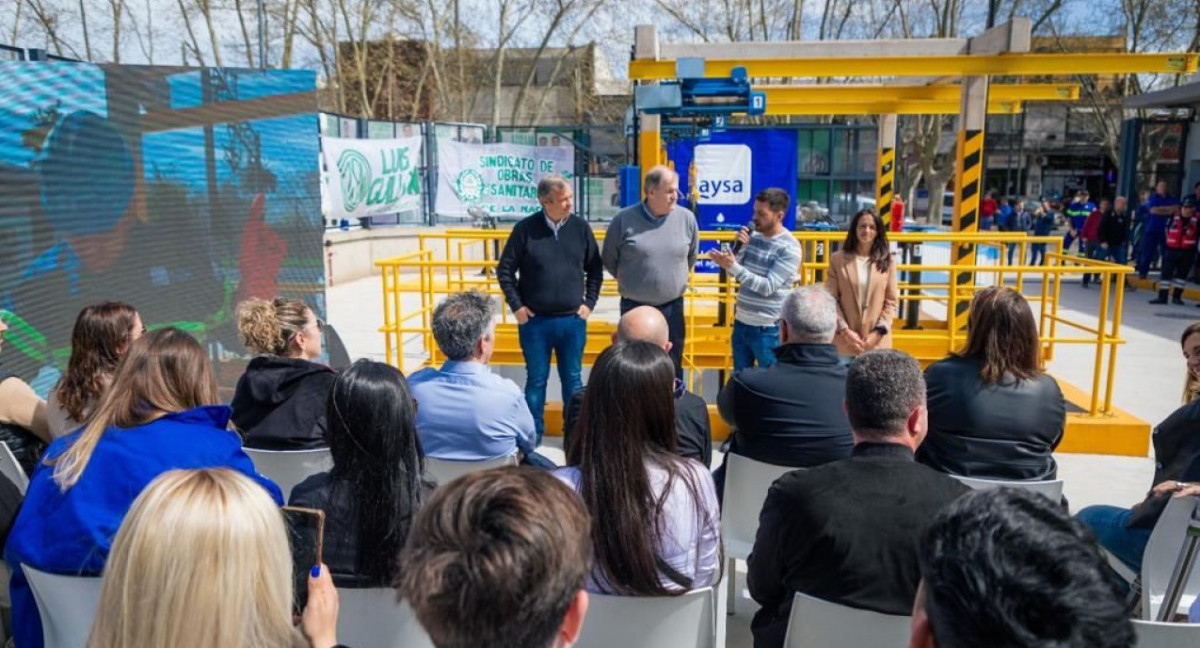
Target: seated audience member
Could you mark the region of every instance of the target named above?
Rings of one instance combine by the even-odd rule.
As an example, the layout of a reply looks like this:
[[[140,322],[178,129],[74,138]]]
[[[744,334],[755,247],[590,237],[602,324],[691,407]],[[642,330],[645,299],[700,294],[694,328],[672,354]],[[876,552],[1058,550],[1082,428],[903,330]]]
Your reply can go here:
[[[810,467],[849,457],[853,444],[844,406],[846,370],[833,343],[837,327],[837,304],[832,295],[821,286],[807,286],[791,291],[784,300],[781,315],[781,346],[774,350],[778,362],[769,367],[745,370],[733,376],[718,395],[718,409],[733,431],[729,452],[774,465],[794,467]],[[724,463],[714,474],[719,492],[723,492],[725,469]]]
[[[28,475],[33,473],[45,444],[52,440],[47,419],[46,403],[22,380],[0,366],[0,441],[7,444]],[[3,345],[4,333],[9,326],[0,318],[0,351]]]
[[[1187,370],[1182,405],[1156,427],[1151,438],[1154,447],[1155,467],[1151,490],[1143,501],[1130,508],[1105,505],[1089,506],[1079,511],[1075,516],[1094,533],[1102,546],[1136,572],[1140,573],[1142,558],[1151,533],[1172,493],[1178,491],[1180,482],[1200,480],[1200,404],[1197,397],[1200,386],[1200,322],[1188,326],[1180,339],[1187,365]]]
[[[1056,478],[1056,463],[1052,454],[1062,438],[1065,426],[1066,404],[1056,380],[1042,371],[1041,346],[1034,317],[1024,296],[1008,287],[990,287],[978,292],[971,305],[965,350],[928,366],[926,373],[929,433],[917,453],[918,461],[942,472],[962,476],[1009,480],[1047,480]]]
[[[334,462],[333,470],[309,477],[294,488],[288,504],[325,511],[323,556],[338,587],[386,587],[395,581],[396,557],[404,544],[414,516],[433,486],[423,480],[424,458],[416,432],[414,403],[402,373],[390,365],[360,359],[338,375],[328,399],[327,439]]]
[[[326,569],[320,569],[320,577],[309,577],[309,604],[304,611],[300,631],[292,623],[292,562],[283,517],[267,493],[253,481],[233,471],[218,469],[168,471],[151,482],[133,503],[113,542],[87,648],[202,648],[225,647],[331,648],[336,645],[337,593]]]
[[[1134,645],[1134,632],[1117,582],[1090,533],[1067,516],[1060,506],[1041,495],[1010,487],[968,493],[945,509],[933,522],[920,543],[919,560],[922,581],[915,600],[910,648],[1127,648]]]
[[[14,639],[23,648],[42,648],[42,630],[37,608],[20,566],[25,565],[47,572],[71,575],[95,575],[101,572],[110,549],[110,543],[134,498],[157,476],[171,469],[218,467],[233,468],[260,483],[277,503],[283,504],[278,486],[256,472],[237,435],[227,429],[230,413],[228,407],[220,406],[210,361],[200,344],[186,332],[166,327],[146,334],[131,345],[85,427],[54,441],[31,478],[26,497],[7,544],[4,557],[13,572],[11,587]]]
[[[591,566],[590,521],[578,497],[549,474],[526,467],[509,467],[470,473],[435,491],[426,505],[419,512],[399,561],[405,566],[396,584],[401,597],[409,603],[424,629],[438,648],[567,648],[575,642],[582,628],[589,600],[583,584]]]
[[[251,299],[238,306],[238,327],[244,343],[253,352],[261,355],[252,360],[239,380],[232,400],[233,422],[241,433],[247,447],[272,450],[298,450],[325,447],[326,403],[335,375],[334,369],[314,361],[322,355],[322,333],[325,326],[302,301],[291,299]]]
[[[596,563],[587,585],[589,592],[636,596],[659,596],[679,594],[718,582],[721,565],[718,505],[712,479],[701,463],[678,456],[674,424],[674,364],[660,346],[647,342],[630,342],[611,346],[598,356],[582,406],[577,437],[566,451],[567,466],[554,473],[580,493],[593,522],[592,539]]]
[[[909,615],[919,580],[917,557],[921,533],[934,515],[968,489],[954,479],[915,462],[912,456],[926,434],[925,385],[918,362],[906,354],[891,349],[864,353],[849,364],[845,392],[845,404],[854,438],[852,457],[784,475],[773,484],[764,503],[747,577],[750,594],[762,607],[751,622],[755,648],[782,647],[794,596],[797,591],[838,604],[890,614]]]
[[[458,461],[484,461],[520,452],[524,464],[553,468],[553,462],[536,453],[536,432],[533,419],[521,389],[512,381],[492,373],[487,365],[494,349],[495,331],[492,300],[483,292],[469,291],[448,296],[435,310],[432,323],[433,335],[438,346],[447,359],[440,368],[429,367],[413,374],[408,382],[413,398],[419,403],[416,422],[421,444],[427,457]]]
[[[146,331],[140,317],[132,306],[119,302],[105,302],[85,307],[78,315],[72,331],[71,353],[66,372],[50,393],[47,403],[48,422],[51,436],[57,438],[79,428],[91,413],[101,394],[111,380],[117,364],[130,345]]]
[[[675,428],[680,456],[698,460],[707,467],[711,464],[712,454],[711,426],[706,401],[687,390],[682,380],[677,378],[674,383],[675,409]],[[653,343],[669,353],[671,346],[668,323],[660,311],[652,306],[639,306],[622,315],[613,336],[613,343],[640,341]],[[564,409],[563,445],[565,449],[573,438],[586,388],[572,394]]]

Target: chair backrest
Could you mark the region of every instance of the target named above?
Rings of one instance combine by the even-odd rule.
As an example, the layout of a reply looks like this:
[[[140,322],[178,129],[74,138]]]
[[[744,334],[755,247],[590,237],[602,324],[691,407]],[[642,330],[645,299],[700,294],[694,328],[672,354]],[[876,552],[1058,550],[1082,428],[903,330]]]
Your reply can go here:
[[[1041,494],[1056,502],[1062,500],[1063,480],[1019,481],[998,480],[968,477],[956,475],[950,476],[974,490],[983,490],[1002,487],[1022,489]]]
[[[6,442],[0,442],[0,474],[9,479],[18,489],[23,496],[26,492],[28,487],[29,481],[27,474],[19,463]]]
[[[704,588],[674,597],[632,597],[591,594],[583,628],[578,641],[574,644],[576,648],[715,648],[717,640],[715,611],[716,595],[714,588]]]
[[[43,572],[22,564],[21,568],[26,577],[37,604],[42,623],[44,644],[48,648],[84,648],[99,604],[102,578],[96,577],[68,576]]]
[[[329,448],[322,448],[306,450],[278,451],[248,448],[243,449],[252,460],[258,472],[275,482],[280,488],[285,502],[289,499],[292,489],[310,476],[331,470],[334,465]]]
[[[848,607],[819,599],[797,592],[793,602],[784,644],[785,648],[892,648],[906,644],[911,632],[911,616],[891,615]]]
[[[478,471],[507,466],[517,465],[518,461],[516,453],[483,461],[460,461],[427,457],[425,459],[426,473],[434,478],[438,485],[443,485],[463,475]]]
[[[420,624],[407,602],[397,602],[397,592],[391,588],[369,588],[361,589],[339,588],[339,613],[337,625],[338,643],[349,646],[381,648],[434,648],[434,644]]]
[[[732,453],[726,457],[726,475],[722,506],[722,532],[726,557],[744,559],[748,557],[755,541],[761,511],[770,486],[783,474],[798,469],[769,464]]]
[[[1166,593],[1167,587],[1174,570],[1185,540],[1188,527],[1199,500],[1194,497],[1176,498],[1172,497],[1156,523],[1150,537],[1143,557],[1141,573],[1142,587],[1142,620],[1155,620]],[[1187,614],[1186,606],[1190,605],[1200,590],[1200,568],[1194,568],[1184,588],[1180,612]]]
[[[1138,620],[1133,620],[1137,648],[1194,648],[1200,645],[1200,624],[1172,623]]]

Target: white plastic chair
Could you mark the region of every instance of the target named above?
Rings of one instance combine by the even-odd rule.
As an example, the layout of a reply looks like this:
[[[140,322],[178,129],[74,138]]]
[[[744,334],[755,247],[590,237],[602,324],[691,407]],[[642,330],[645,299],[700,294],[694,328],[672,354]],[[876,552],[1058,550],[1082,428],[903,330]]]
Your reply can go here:
[[[1195,497],[1176,498],[1172,497],[1154,527],[1144,553],[1141,572],[1142,596],[1142,619],[1148,621],[1156,619],[1185,540],[1187,530],[1198,501]],[[1185,616],[1200,590],[1200,568],[1194,568],[1184,588],[1177,612]]]
[[[27,579],[36,602],[42,623],[45,648],[84,648],[98,607],[102,581],[101,577],[70,576],[46,573],[22,564],[21,568]]]
[[[729,590],[728,595],[728,613],[734,615],[737,595],[736,576],[736,560],[748,558],[753,548],[759,524],[759,517],[770,486],[781,476],[799,468],[772,465],[743,456],[731,453],[726,458],[726,475],[722,506],[722,533],[725,556],[728,561],[726,571]]]
[[[1063,480],[1020,481],[1000,480],[967,477],[957,475],[949,475],[961,483],[974,490],[984,490],[1002,487],[1016,488],[1041,494],[1056,502],[1061,501],[1063,489]]]
[[[1138,648],[1195,648],[1200,645],[1200,624],[1170,623],[1134,619],[1133,624]]]
[[[482,461],[462,461],[436,458],[427,456],[425,459],[426,473],[434,478],[438,485],[444,485],[459,477],[470,473],[494,468],[518,465],[517,453]]]
[[[281,490],[285,502],[289,499],[292,489],[310,476],[331,470],[333,466],[330,450],[326,448],[303,450],[279,451],[249,448],[243,448],[254,464],[258,472],[275,482]]]
[[[797,592],[793,602],[784,644],[785,648],[893,648],[906,645],[911,632],[911,616],[891,615],[848,607],[819,599]]]
[[[28,488],[29,480],[27,475],[8,446],[6,442],[0,442],[0,474],[9,479],[18,489],[23,496]]]
[[[411,607],[405,602],[397,602],[396,590],[389,588],[367,588],[361,589],[339,588],[339,613],[337,625],[337,636],[340,643],[350,646],[381,648],[434,648],[434,644],[418,621]]]
[[[716,648],[716,593],[714,588],[703,588],[675,597],[630,597],[590,594],[588,610],[576,648]]]

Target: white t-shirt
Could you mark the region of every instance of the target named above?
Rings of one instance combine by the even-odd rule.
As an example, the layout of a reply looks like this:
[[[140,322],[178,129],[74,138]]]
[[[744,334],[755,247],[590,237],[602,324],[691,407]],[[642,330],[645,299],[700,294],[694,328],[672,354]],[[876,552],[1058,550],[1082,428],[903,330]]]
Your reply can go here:
[[[860,292],[859,305],[864,314],[868,309],[868,300],[870,269],[870,258],[860,255],[854,256],[859,282],[859,288]]]

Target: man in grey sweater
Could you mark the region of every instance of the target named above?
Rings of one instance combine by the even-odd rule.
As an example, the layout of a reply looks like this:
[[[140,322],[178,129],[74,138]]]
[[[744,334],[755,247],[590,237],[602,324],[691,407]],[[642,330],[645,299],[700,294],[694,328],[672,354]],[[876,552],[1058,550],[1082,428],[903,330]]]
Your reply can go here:
[[[653,306],[661,312],[668,322],[671,347],[670,354],[675,365],[677,377],[682,377],[681,359],[685,338],[684,305],[683,296],[696,260],[699,245],[698,226],[693,212],[677,204],[679,180],[675,172],[666,166],[654,166],[646,174],[644,182],[645,201],[619,211],[608,227],[602,250],[603,266],[617,279],[621,314],[642,305]]]

